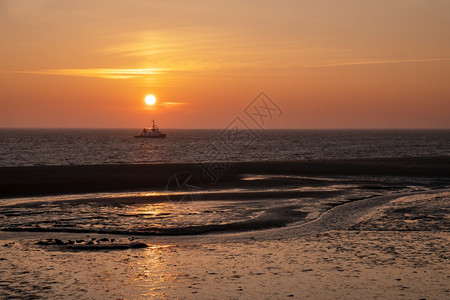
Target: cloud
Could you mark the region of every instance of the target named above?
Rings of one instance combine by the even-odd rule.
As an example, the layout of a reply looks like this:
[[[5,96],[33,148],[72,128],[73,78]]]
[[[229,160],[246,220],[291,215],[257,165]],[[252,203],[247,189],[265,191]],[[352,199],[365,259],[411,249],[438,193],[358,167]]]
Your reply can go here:
[[[162,102],[161,105],[168,106],[173,106],[186,104],[182,102]]]
[[[140,78],[144,78],[150,75],[157,75],[166,73],[169,70],[159,68],[125,69],[101,68],[96,69],[49,69],[30,71],[20,71],[17,73],[34,74],[55,75],[66,76],[89,77],[101,78],[112,79],[121,79]]]
[[[182,102],[166,101],[161,102],[157,101],[156,104],[149,106],[150,105],[146,105],[142,108],[145,110],[150,111],[154,113],[160,113],[168,110],[173,111],[180,108],[188,104],[186,102]]]
[[[184,29],[160,30],[137,32],[119,36],[118,39],[124,39],[120,43],[96,50],[100,53],[136,59],[141,65],[151,65],[155,67],[168,68],[172,71],[198,71],[244,69],[255,69],[271,67],[279,67],[281,63],[288,65],[292,61],[286,58],[298,56],[299,47],[290,45],[290,41],[284,41],[277,40],[275,45],[259,35],[254,36],[251,31],[236,31],[231,29],[218,32],[209,28],[188,28]]]
[[[384,60],[377,60],[355,61],[349,61],[343,62],[333,63],[318,65],[318,67],[336,67],[343,66],[362,65],[383,64],[387,64],[408,63],[433,62],[448,61],[450,61],[450,58],[432,58],[428,59],[412,59]]]

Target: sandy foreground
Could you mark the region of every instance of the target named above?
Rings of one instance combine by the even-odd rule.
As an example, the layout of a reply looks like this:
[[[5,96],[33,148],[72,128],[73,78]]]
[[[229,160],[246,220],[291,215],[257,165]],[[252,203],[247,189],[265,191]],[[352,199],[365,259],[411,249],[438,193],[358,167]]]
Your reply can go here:
[[[345,299],[377,298],[382,299],[450,299],[450,252],[449,191],[441,191],[434,193],[424,193],[411,197],[396,197],[358,201],[336,207],[314,222],[291,228],[242,234],[160,239],[150,238],[138,238],[150,247],[141,249],[82,251],[36,245],[37,241],[44,238],[77,239],[98,239],[105,236],[62,233],[28,233],[0,232],[0,298],[13,298],[142,299],[154,298],[187,299],[282,299],[286,298]],[[113,236],[127,243],[129,236]]]
[[[111,298],[115,299],[176,298],[228,299],[247,298],[279,299],[292,297],[321,299],[330,298],[369,298],[446,299],[450,298],[448,254],[450,233],[413,232],[333,231],[308,237],[277,241],[192,245],[154,245],[145,249],[132,249],[123,251],[73,252],[50,251],[29,245],[29,241],[1,241],[5,244],[16,242],[12,246],[2,249],[0,296],[4,298],[17,297],[30,299],[37,298]]]

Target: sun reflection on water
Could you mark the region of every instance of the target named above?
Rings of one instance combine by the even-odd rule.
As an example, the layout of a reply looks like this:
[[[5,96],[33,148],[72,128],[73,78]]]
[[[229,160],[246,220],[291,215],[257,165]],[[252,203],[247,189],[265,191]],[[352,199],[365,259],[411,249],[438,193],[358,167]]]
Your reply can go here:
[[[135,207],[135,211],[134,214],[139,215],[150,215],[155,216],[167,214],[167,204],[156,203],[154,204],[147,204],[140,206]]]

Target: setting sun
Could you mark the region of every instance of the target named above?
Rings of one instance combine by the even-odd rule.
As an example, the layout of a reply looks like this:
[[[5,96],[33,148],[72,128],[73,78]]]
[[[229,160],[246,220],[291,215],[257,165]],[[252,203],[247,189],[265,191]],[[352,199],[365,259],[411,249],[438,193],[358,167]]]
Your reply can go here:
[[[156,97],[153,95],[147,95],[145,98],[145,103],[148,105],[154,105],[156,102]]]

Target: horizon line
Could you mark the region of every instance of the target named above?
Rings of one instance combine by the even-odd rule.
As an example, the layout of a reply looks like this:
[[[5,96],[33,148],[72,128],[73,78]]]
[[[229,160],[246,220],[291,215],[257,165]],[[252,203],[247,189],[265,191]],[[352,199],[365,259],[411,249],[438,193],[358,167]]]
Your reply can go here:
[[[333,128],[327,127],[305,128],[258,128],[254,127],[256,128],[240,129],[238,130],[256,130],[260,131],[281,130],[450,130],[450,127],[345,127]],[[0,130],[13,129],[49,129],[62,130],[66,129],[87,130],[93,129],[106,130],[108,129],[113,130],[122,129],[139,130],[143,127],[0,127]],[[169,127],[162,130],[225,130],[228,128],[179,128]]]

